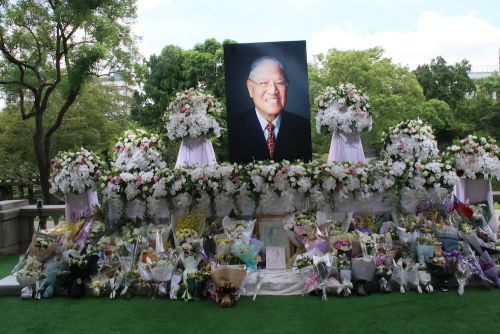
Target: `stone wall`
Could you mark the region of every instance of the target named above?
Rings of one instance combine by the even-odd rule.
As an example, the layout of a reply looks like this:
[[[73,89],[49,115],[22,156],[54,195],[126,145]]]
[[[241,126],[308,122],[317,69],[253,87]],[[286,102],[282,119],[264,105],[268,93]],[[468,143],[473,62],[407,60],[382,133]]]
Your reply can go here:
[[[33,233],[33,220],[28,217],[22,217],[19,210],[29,204],[28,200],[8,200],[6,201],[0,201],[0,255],[13,254],[19,254],[25,251],[30,244]]]

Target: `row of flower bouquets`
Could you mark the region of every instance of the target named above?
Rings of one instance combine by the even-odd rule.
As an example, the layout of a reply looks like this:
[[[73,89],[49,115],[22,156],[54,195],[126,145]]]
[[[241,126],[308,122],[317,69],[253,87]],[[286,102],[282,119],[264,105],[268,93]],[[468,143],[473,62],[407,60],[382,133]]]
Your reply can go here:
[[[206,217],[195,214],[186,214],[175,221],[174,225],[143,225],[135,223],[111,227],[102,223],[96,216],[75,224],[63,223],[50,230],[35,233],[28,250],[13,271],[22,287],[22,298],[39,298],[52,296],[55,292],[79,298],[89,290],[95,295],[109,294],[110,298],[145,293],[153,296],[187,300],[203,297],[211,298],[224,306],[232,306],[246,286],[258,290],[262,280],[261,269],[265,268],[265,246],[254,234],[255,220],[239,220],[226,217],[221,221],[206,223]],[[395,285],[402,293],[411,288],[433,292],[433,284],[447,290],[447,281],[455,277],[460,295],[471,277],[476,276],[483,284],[500,286],[500,276],[494,260],[499,252],[494,242],[495,238],[480,212],[481,206],[456,205],[445,213],[436,208],[414,215],[399,217],[397,225],[383,217],[364,216],[354,217],[345,230],[341,222],[331,221],[319,222],[314,215],[298,212],[283,219],[284,232],[295,247],[296,255],[289,259],[288,266],[304,284],[303,294],[321,292],[325,299],[328,292],[345,296],[354,292],[363,296],[375,291],[390,292]]]

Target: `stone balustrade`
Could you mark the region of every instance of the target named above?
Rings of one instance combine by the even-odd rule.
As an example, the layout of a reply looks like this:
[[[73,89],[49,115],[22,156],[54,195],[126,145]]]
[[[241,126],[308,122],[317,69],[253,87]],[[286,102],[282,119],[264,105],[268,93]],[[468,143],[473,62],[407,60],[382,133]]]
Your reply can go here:
[[[6,201],[0,201],[0,255],[23,253],[30,244],[35,227],[35,219],[38,218],[39,222],[38,224],[40,228],[43,228],[48,220],[53,221],[56,226],[63,215],[64,217],[65,205],[44,205],[41,209],[34,205],[29,205],[28,200],[8,200]]]

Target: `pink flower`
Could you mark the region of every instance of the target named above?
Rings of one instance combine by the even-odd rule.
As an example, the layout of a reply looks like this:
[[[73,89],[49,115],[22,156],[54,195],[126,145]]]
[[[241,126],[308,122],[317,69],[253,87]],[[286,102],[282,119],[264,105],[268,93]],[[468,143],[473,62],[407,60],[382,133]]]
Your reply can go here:
[[[138,175],[136,179],[136,183],[137,185],[141,185],[142,183],[142,179],[141,175]]]

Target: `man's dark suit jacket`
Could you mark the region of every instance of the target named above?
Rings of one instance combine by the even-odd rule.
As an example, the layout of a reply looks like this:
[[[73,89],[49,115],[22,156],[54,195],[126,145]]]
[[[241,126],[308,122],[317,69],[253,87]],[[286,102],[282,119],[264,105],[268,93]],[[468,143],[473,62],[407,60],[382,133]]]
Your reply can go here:
[[[253,109],[233,116],[229,121],[229,153],[231,162],[246,163],[256,160],[270,160],[266,142],[261,126],[256,115],[256,111]],[[305,161],[310,161],[312,157],[311,148],[311,140],[310,121],[307,119],[286,111],[281,111],[281,121],[278,136],[275,144],[274,161],[288,160],[292,161],[298,159]]]

